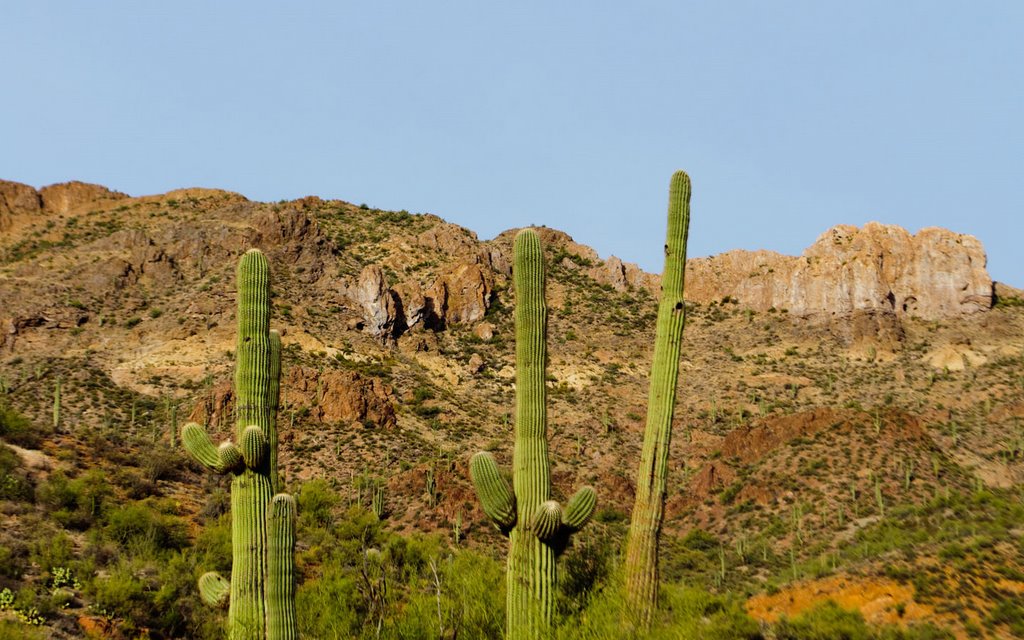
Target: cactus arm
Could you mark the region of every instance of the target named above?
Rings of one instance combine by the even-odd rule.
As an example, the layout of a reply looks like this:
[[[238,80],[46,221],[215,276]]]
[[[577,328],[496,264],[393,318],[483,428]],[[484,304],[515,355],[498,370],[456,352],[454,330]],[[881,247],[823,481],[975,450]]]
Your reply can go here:
[[[515,500],[506,482],[501,475],[493,455],[488,452],[479,452],[472,457],[470,463],[470,475],[485,514],[495,521],[499,528],[506,533],[514,526],[516,521]]]
[[[242,453],[237,446],[229,441],[225,441],[220,444],[217,449],[222,473],[241,473],[245,467],[244,459]]]
[[[592,487],[584,486],[577,491],[567,504],[564,510],[562,521],[563,525],[573,531],[577,531],[583,528],[589,521],[595,511],[597,498],[595,490]]]
[[[266,601],[267,613],[267,640],[296,640],[298,636],[298,627],[295,606],[295,586],[296,582],[294,554],[295,542],[296,500],[288,494],[278,494],[272,499],[268,516],[267,537],[267,548],[268,560]]]
[[[199,425],[195,423],[188,423],[182,429],[181,438],[185,449],[195,461],[218,473],[224,471],[218,451],[211,441],[206,431]]]
[[[202,601],[207,605],[219,607],[227,603],[230,592],[230,582],[224,578],[217,572],[206,572],[198,579],[198,588]]]
[[[262,464],[266,459],[269,446],[267,439],[262,429],[254,424],[245,428],[243,432],[240,449],[246,466],[251,469],[259,469]]]
[[[563,515],[561,506],[557,501],[549,500],[538,506],[532,519],[531,528],[534,534],[540,541],[552,541],[561,528]]]
[[[669,450],[683,328],[685,321],[684,281],[691,187],[688,174],[678,170],[671,178],[664,271],[662,278],[662,292],[657,321],[655,348],[650,380],[647,421],[636,486],[636,497],[631,519],[625,564],[625,592],[640,626],[645,629],[650,626],[657,603],[658,577],[658,544],[663,517],[667,479]]]

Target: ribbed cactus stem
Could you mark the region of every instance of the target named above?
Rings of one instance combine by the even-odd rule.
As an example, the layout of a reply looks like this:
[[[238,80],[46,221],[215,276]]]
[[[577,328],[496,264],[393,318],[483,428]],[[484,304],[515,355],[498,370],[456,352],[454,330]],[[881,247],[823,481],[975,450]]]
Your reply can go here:
[[[470,475],[485,514],[492,518],[503,531],[509,530],[516,522],[515,500],[507,484],[501,474],[493,455],[488,452],[479,452],[472,457],[470,463]]]
[[[514,242],[514,258],[516,373],[515,441],[513,463],[513,485],[516,501],[518,526],[511,531],[507,570],[507,621],[509,638],[515,640],[541,638],[548,634],[553,616],[556,574],[555,550],[536,536],[529,528],[540,505],[550,499],[550,476],[546,435],[546,318],[544,261],[540,238],[531,228],[518,233]]]
[[[230,582],[224,578],[217,572],[208,572],[199,577],[198,586],[201,598],[205,604],[213,606],[222,606],[226,603],[230,593]]]
[[[382,520],[386,516],[385,495],[385,489],[383,484],[377,483],[374,488],[374,492],[372,498],[372,509],[378,520]]]
[[[296,502],[292,496],[285,494],[278,494],[271,500],[268,524],[268,562],[266,599],[267,613],[267,640],[295,640],[298,636],[298,627],[295,606],[295,594],[296,584],[294,555],[295,541]]]
[[[280,333],[276,330],[270,330],[268,335],[270,350],[270,373],[268,397],[269,405],[269,420],[265,434],[269,444],[268,461],[273,494],[280,493],[283,489],[280,474],[278,470],[278,447],[277,414],[279,406],[281,363],[281,340]]]
[[[586,486],[579,489],[569,501],[565,507],[562,520],[564,525],[574,531],[579,530],[588,523],[596,508],[596,492],[592,487]]]
[[[268,452],[269,446],[267,439],[263,431],[259,426],[251,425],[243,431],[240,447],[246,466],[252,469],[259,469],[265,460]]]
[[[220,471],[224,473],[239,473],[245,468],[244,457],[240,449],[231,442],[225,441],[220,444],[218,448],[218,454],[220,466]]]
[[[542,503],[537,509],[532,519],[532,529],[535,536],[539,539],[546,542],[553,540],[555,536],[560,530],[562,523],[562,510],[561,505],[556,501],[550,500]]]
[[[556,555],[564,550],[569,536],[589,519],[597,499],[592,488],[581,489],[565,509],[550,497],[551,489],[546,434],[546,321],[544,260],[539,235],[528,228],[516,235],[514,243],[514,263],[516,354],[516,411],[512,492],[502,477],[493,456],[486,452],[477,453],[470,461],[470,474],[484,510],[509,537],[510,543],[506,573],[507,591],[507,639],[512,640],[540,640],[549,636],[552,626],[556,577]]]
[[[232,588],[229,617],[232,640],[250,639],[263,640],[266,631],[265,588],[265,569],[267,562],[266,534],[267,510],[273,494],[269,473],[269,461],[265,455],[259,464],[248,467],[234,478],[232,485],[232,545],[233,549]],[[253,425],[267,432],[270,428],[270,411],[277,402],[270,402],[271,352],[269,333],[270,298],[270,271],[265,255],[256,250],[249,250],[241,259],[237,270],[238,324],[235,383],[237,440],[245,447],[245,429]]]
[[[658,547],[666,494],[669,450],[683,328],[685,321],[684,282],[691,188],[689,176],[678,170],[671,178],[668,213],[668,223],[661,297],[658,314],[654,355],[651,372],[647,419],[640,464],[637,477],[635,502],[632,514],[625,563],[625,592],[638,623],[643,629],[650,626],[657,605],[658,587]]]
[[[207,433],[201,426],[195,423],[187,423],[182,429],[182,441],[186,450],[196,461],[210,469],[219,472],[223,470],[218,449],[214,446]]]
[[[61,382],[59,378],[55,384],[54,388],[53,411],[52,421],[54,430],[59,430],[61,417]]]
[[[229,627],[231,640],[296,639],[294,547],[295,543],[295,501],[285,494],[274,495],[273,487],[278,483],[276,413],[278,406],[281,349],[280,336],[268,329],[270,310],[270,281],[268,264],[262,253],[252,249],[241,258],[238,268],[238,335],[235,378],[236,418],[236,444],[228,440],[215,449],[205,430],[197,424],[187,424],[182,431],[182,440],[189,453],[202,464],[216,471],[233,473],[231,496],[233,566],[230,587]],[[199,582],[205,600],[217,581],[207,573]]]

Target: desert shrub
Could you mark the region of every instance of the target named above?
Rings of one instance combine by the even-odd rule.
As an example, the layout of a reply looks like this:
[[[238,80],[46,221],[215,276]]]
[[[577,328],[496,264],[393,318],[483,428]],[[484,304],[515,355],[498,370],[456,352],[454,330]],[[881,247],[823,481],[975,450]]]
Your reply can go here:
[[[683,539],[683,546],[689,549],[697,551],[704,551],[717,550],[721,544],[715,536],[701,529],[695,528],[690,530]]]
[[[110,511],[107,515],[104,533],[107,538],[137,553],[152,557],[158,555],[160,551],[181,549],[187,544],[187,538],[182,520],[158,510],[159,504],[155,501],[147,500],[129,504]]]
[[[563,619],[557,634],[558,640],[641,640],[681,639],[706,640],[758,640],[762,638],[758,623],[747,615],[738,600],[712,594],[700,589],[665,583],[662,592],[662,606],[649,634],[641,634],[632,628],[630,611],[618,588],[607,588],[595,596],[580,615]]]
[[[314,479],[303,484],[297,493],[298,507],[300,516],[306,526],[319,527],[329,527],[333,521],[332,511],[340,501],[340,497],[324,479]]]
[[[612,572],[617,549],[614,543],[607,537],[601,535],[590,529],[585,529],[573,537],[571,549],[560,558],[558,577],[558,610],[563,615],[569,615],[583,608],[597,589],[608,580]]]
[[[811,609],[791,620],[784,618],[776,625],[776,637],[780,640],[870,640],[872,635],[862,615],[858,612],[844,610],[832,601],[828,601]]]
[[[74,547],[71,539],[65,532],[58,530],[52,531],[38,530],[30,546],[30,557],[32,562],[45,570],[49,570],[54,567],[68,567],[74,558]]]
[[[42,442],[42,438],[47,432],[34,426],[29,420],[5,403],[0,402],[0,437],[4,438],[8,443],[28,448],[38,448]]]
[[[1024,636],[1024,606],[1019,603],[1012,600],[1007,599],[998,603],[990,613],[988,617],[988,621],[993,624],[1002,625],[1006,625],[1015,636]]]
[[[230,571],[232,559],[231,525],[229,516],[224,516],[213,522],[208,522],[196,538],[190,552],[195,558],[201,573],[207,571],[218,571],[226,573]]]
[[[8,447],[0,444],[0,500],[8,500],[24,502],[31,502],[35,493],[32,484],[22,468],[21,460],[15,452]]]
[[[358,599],[357,574],[335,563],[321,566],[321,573],[300,585],[296,595],[296,604],[300,633],[303,637],[326,638],[358,637],[362,624],[361,612],[353,608]]]
[[[184,461],[179,453],[161,448],[156,448],[145,457],[142,465],[143,477],[150,482],[155,482],[161,480],[174,480],[180,478],[180,472],[184,465]]]
[[[24,547],[0,545],[0,576],[13,579],[20,579],[23,574],[28,568],[28,550]]]
[[[43,629],[34,628],[19,621],[0,619],[0,640],[42,640],[48,636]]]
[[[64,473],[59,471],[54,473],[37,487],[36,499],[53,518],[64,527],[80,530],[89,528],[102,511],[106,500],[111,494],[110,488],[107,484],[103,472],[94,468],[75,479],[69,479]]]
[[[148,587],[125,560],[112,567],[105,577],[99,577],[92,581],[90,591],[97,608],[107,614],[119,616],[127,620],[138,620],[143,617],[146,604],[146,592]]]

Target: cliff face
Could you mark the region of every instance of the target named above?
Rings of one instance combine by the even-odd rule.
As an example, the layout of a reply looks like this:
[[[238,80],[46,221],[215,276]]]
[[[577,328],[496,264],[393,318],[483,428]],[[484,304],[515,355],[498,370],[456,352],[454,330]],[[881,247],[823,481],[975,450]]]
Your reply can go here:
[[[822,314],[840,315],[858,311],[880,311],[929,319],[935,319],[988,310],[992,305],[993,284],[986,270],[986,257],[980,242],[974,237],[938,228],[925,228],[915,235],[898,226],[869,223],[860,229],[847,225],[836,226],[825,233],[798,258],[765,251],[732,251],[718,256],[691,260],[688,265],[687,297],[702,304],[728,297],[736,299],[740,305],[762,311],[772,308],[803,316]]]

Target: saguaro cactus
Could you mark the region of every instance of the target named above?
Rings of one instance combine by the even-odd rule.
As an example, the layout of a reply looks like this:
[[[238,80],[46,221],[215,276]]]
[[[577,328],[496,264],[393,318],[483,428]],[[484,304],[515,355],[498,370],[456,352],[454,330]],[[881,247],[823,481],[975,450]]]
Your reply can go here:
[[[52,417],[53,427],[55,431],[59,430],[61,418],[61,381],[59,377],[54,386],[53,413]]]
[[[667,234],[661,299],[658,314],[654,355],[650,379],[648,412],[640,464],[637,477],[635,502],[631,518],[625,565],[625,591],[638,624],[649,628],[657,605],[658,583],[658,546],[665,502],[669,452],[682,334],[685,321],[684,280],[691,186],[689,176],[681,170],[673,174],[670,185]]]
[[[202,427],[191,422],[182,429],[182,443],[195,460],[219,473],[232,473],[231,502],[233,562],[230,589],[229,628],[231,640],[290,640],[298,636],[294,602],[295,589],[294,555],[295,503],[291,496],[283,494],[274,495],[274,486],[278,483],[276,415],[278,404],[281,347],[279,333],[269,330],[270,300],[269,267],[263,253],[251,249],[241,259],[238,269],[238,334],[235,383],[236,403],[236,444],[228,441],[215,448]],[[199,585],[204,601],[215,602],[223,600],[223,581],[215,574],[204,574]]]
[[[565,547],[570,535],[584,526],[594,512],[597,496],[591,487],[582,487],[564,507],[552,499],[546,435],[546,308],[544,298],[544,262],[539,235],[529,228],[517,235],[514,244],[514,264],[516,351],[516,416],[512,491],[503,479],[493,456],[486,452],[477,453],[471,460],[470,473],[484,511],[510,539],[506,576],[507,584],[507,637],[512,640],[545,638],[551,628],[556,577],[556,557]]]

